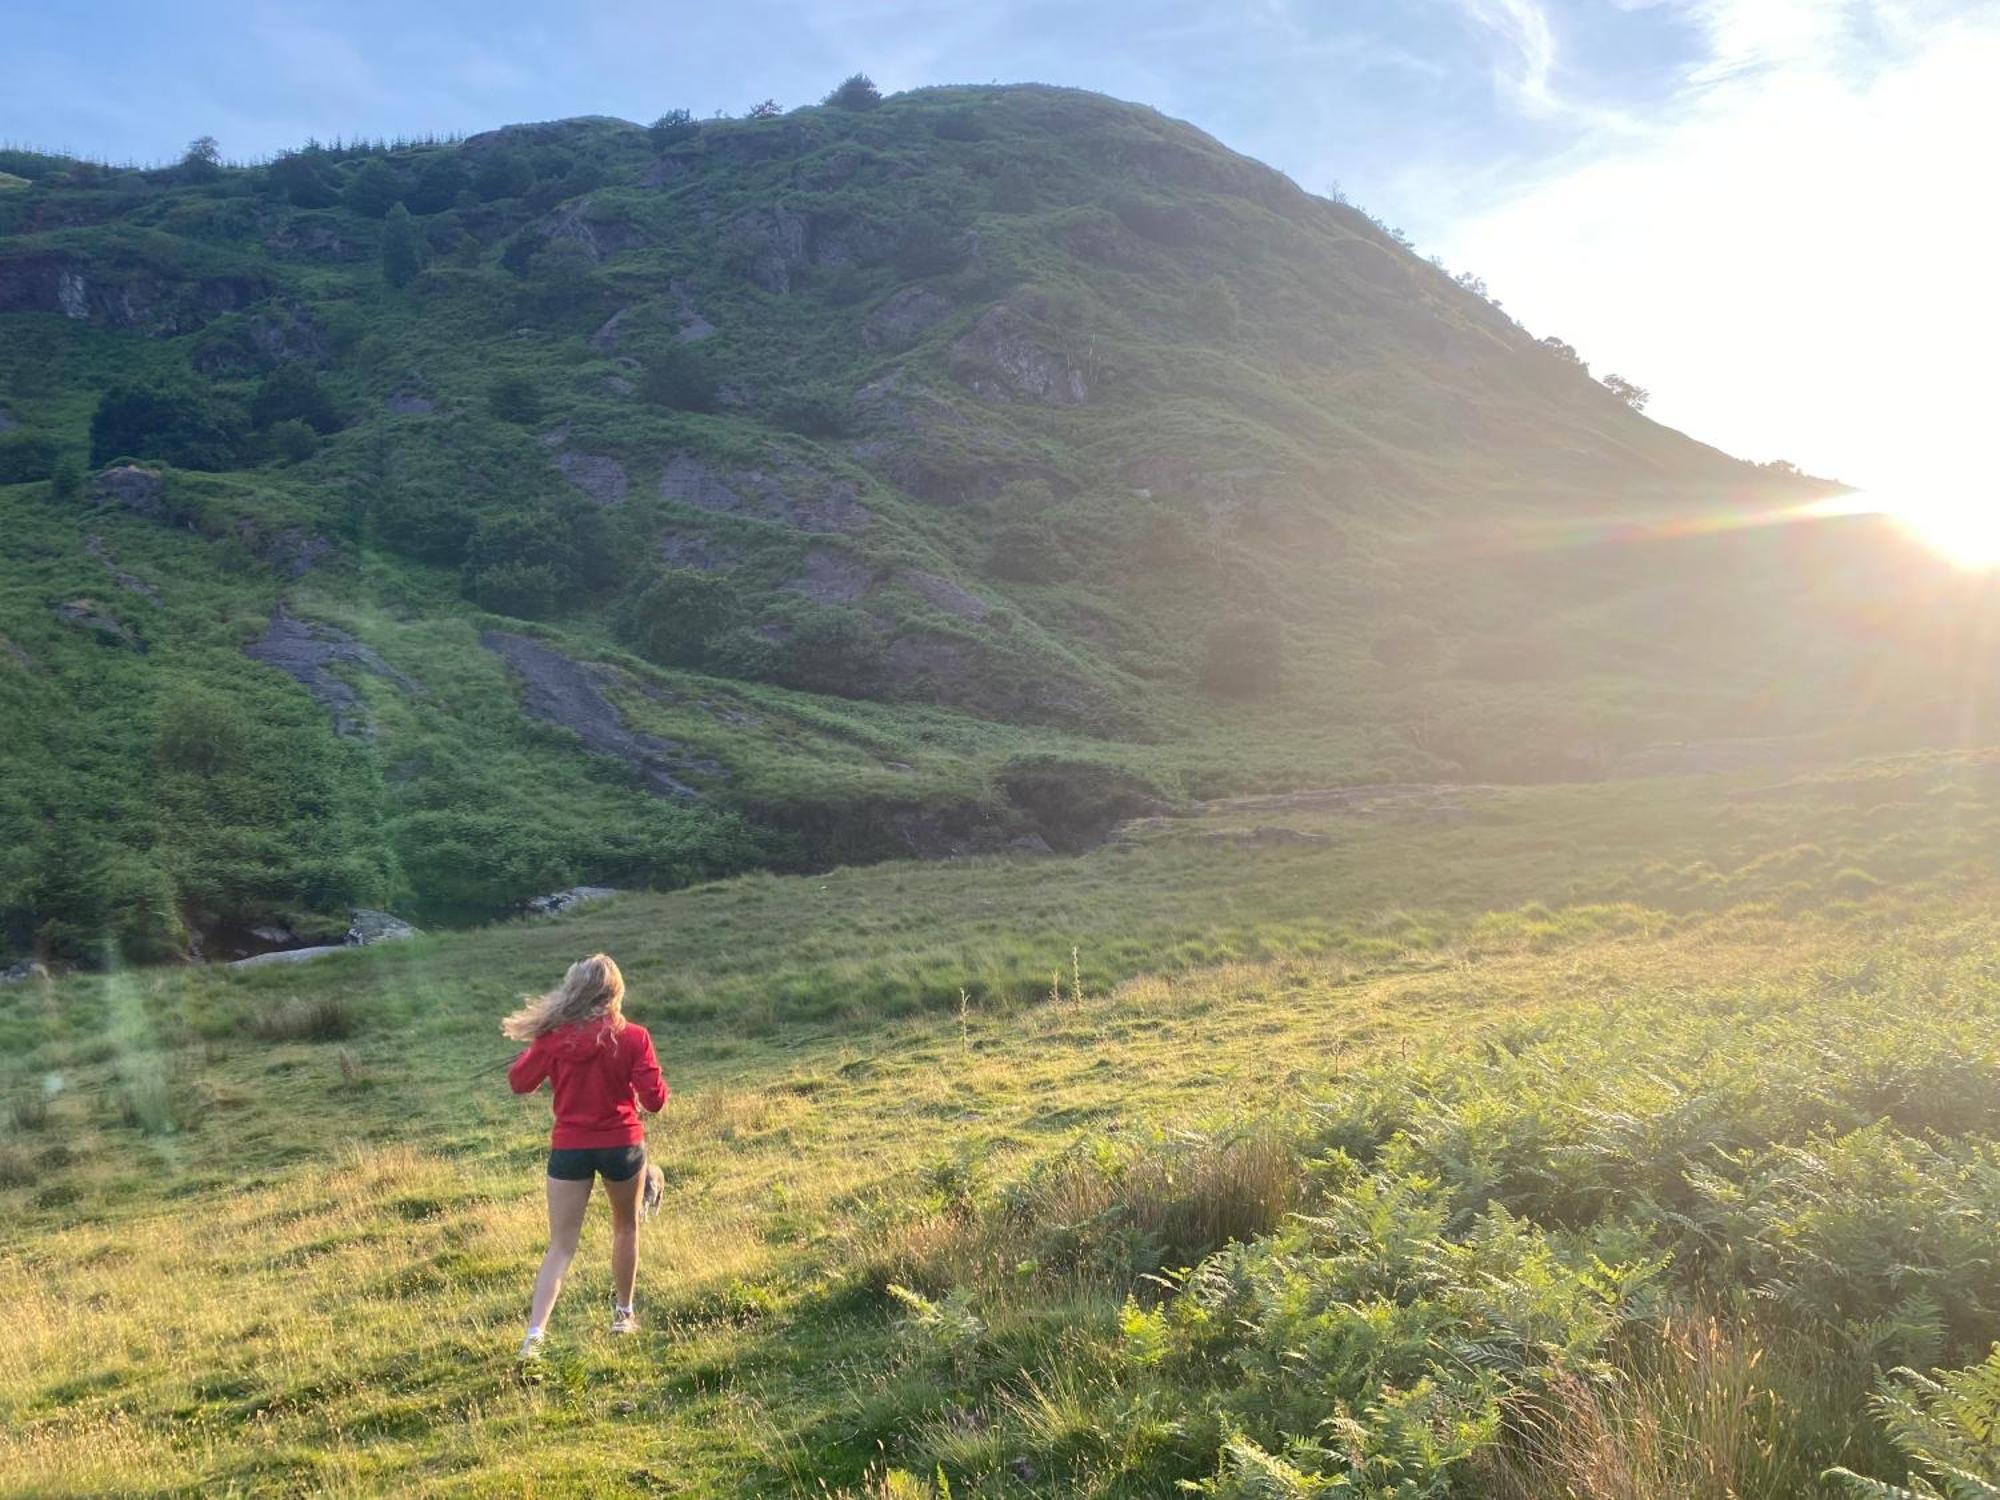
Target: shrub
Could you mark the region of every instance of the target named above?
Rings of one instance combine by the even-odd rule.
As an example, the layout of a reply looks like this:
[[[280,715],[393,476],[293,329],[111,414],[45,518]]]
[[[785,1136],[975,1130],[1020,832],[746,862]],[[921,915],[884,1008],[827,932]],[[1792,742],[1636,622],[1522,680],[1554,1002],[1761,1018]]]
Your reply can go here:
[[[489,410],[499,420],[520,425],[531,425],[540,420],[543,412],[543,400],[539,385],[532,377],[519,373],[506,373],[495,377],[487,386],[486,397]]]
[[[100,466],[120,457],[151,457],[188,469],[221,470],[235,467],[245,434],[240,415],[208,393],[197,389],[114,385],[101,397],[91,423],[91,463]]]
[[[997,529],[989,545],[987,569],[992,576],[1011,581],[1030,583],[1053,583],[1069,577],[1074,566],[1052,527],[1040,519],[1007,524]]]
[[[763,120],[777,118],[783,114],[783,109],[775,99],[768,98],[752,106],[747,113],[747,118],[754,120]]]
[[[676,108],[666,112],[648,127],[649,140],[656,151],[663,151],[680,142],[698,136],[701,127],[688,109]]]
[[[395,170],[380,158],[370,158],[358,169],[343,191],[343,203],[351,211],[368,218],[383,218],[401,199],[404,191],[402,182]]]
[[[49,479],[52,498],[61,501],[72,501],[81,494],[83,479],[83,466],[74,454],[66,453],[59,457],[50,470]]]
[[[269,1042],[313,1041],[341,1041],[353,1036],[357,1028],[353,1009],[346,999],[337,995],[309,999],[289,998],[272,1008],[258,1012],[250,1021],[249,1030],[257,1040]]]
[[[442,212],[454,206],[460,194],[470,190],[470,180],[457,151],[453,150],[436,154],[419,170],[415,185],[408,199],[409,212],[426,215]]]
[[[736,614],[736,592],[718,576],[677,568],[663,573],[630,600],[620,621],[621,635],[639,654],[664,665],[695,667],[704,664],[710,652],[711,643],[731,626]]]
[[[772,403],[772,419],[779,425],[809,437],[826,438],[843,436],[849,429],[852,419],[851,404],[843,391],[828,382],[813,382],[782,393]]]
[[[0,433],[0,485],[39,481],[50,477],[58,460],[58,449],[54,440],[42,434],[26,431]]]
[[[271,454],[288,463],[301,463],[313,457],[318,449],[320,439],[312,426],[303,420],[287,419],[273,425],[265,436]]]
[[[314,209],[329,207],[339,201],[340,193],[336,177],[319,150],[310,149],[281,153],[267,168],[266,182],[269,189],[295,207]]]
[[[532,189],[537,178],[534,168],[526,156],[518,152],[503,150],[492,154],[481,166],[473,180],[473,189],[483,202],[520,197]]]
[[[534,317],[559,318],[595,303],[600,293],[593,255],[584,245],[572,239],[547,240],[528,258],[523,273],[525,310]]]
[[[1222,622],[1211,630],[1201,676],[1205,689],[1215,696],[1236,699],[1264,698],[1275,692],[1283,679],[1284,641],[1274,621],[1263,618],[1246,618]]]
[[[213,181],[221,175],[221,152],[216,138],[210,135],[203,135],[190,142],[179,164],[178,174],[184,182],[197,184]]]
[[[647,401],[667,408],[694,411],[712,411],[718,395],[718,383],[705,356],[686,346],[675,345],[657,352],[646,359],[639,383],[639,394]]]
[[[384,280],[393,288],[399,289],[408,285],[422,267],[422,256],[419,237],[407,206],[398,201],[387,212],[381,237],[380,260]]]
[[[866,74],[857,72],[846,79],[824,97],[822,103],[826,106],[854,111],[866,111],[876,109],[882,102],[882,96],[878,88]]]
[[[304,423],[317,433],[328,434],[338,430],[342,424],[339,414],[330,396],[321,385],[315,371],[305,364],[295,361],[280,365],[264,378],[250,406],[251,424],[261,430],[279,422],[293,420]]]

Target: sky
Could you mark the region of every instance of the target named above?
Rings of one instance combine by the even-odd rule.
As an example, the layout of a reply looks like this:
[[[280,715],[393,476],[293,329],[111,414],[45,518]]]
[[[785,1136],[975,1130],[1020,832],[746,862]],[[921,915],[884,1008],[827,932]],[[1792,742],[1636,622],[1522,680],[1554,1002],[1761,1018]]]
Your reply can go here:
[[[232,159],[256,159],[311,138],[475,131],[510,122],[595,113],[646,121],[673,107],[739,114],[761,99],[810,104],[851,71],[867,71],[886,92],[933,83],[1034,81],[1082,86],[1153,105],[1286,172],[1310,191],[1340,191],[1458,270],[1477,272],[1513,316],[1652,391],[1651,415],[1746,458],[1781,459],[1879,491],[1913,489],[1998,500],[1984,443],[2000,333],[1995,147],[2000,140],[2000,0],[1014,0],[608,0],[387,3],[383,0],[0,0],[0,140],[119,160],[171,160],[195,135],[214,134]]]

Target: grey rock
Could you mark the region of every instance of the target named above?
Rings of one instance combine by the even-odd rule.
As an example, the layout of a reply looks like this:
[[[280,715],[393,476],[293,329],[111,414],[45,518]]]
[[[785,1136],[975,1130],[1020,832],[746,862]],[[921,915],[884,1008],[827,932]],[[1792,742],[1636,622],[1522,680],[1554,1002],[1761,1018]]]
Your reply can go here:
[[[646,243],[646,235],[640,227],[601,201],[586,196],[563,205],[552,214],[542,231],[544,242],[569,241],[582,246],[594,260],[603,260]]]
[[[373,909],[357,908],[352,913],[352,923],[344,941],[346,946],[366,946],[414,938],[422,935],[420,929],[389,913]]]
[[[30,959],[22,959],[0,970],[0,984],[17,984],[35,981],[48,981],[51,977],[50,971],[40,962]]]
[[[351,950],[343,945],[324,945],[271,951],[232,961],[226,966],[235,969],[250,969],[301,963]]]
[[[504,659],[523,685],[523,710],[531,716],[558,725],[576,734],[586,750],[626,763],[648,790],[663,796],[691,800],[701,796],[697,789],[679,778],[686,773],[722,774],[722,767],[687,755],[679,744],[631,729],[604,691],[606,685],[624,683],[623,675],[603,665],[580,663],[538,640],[506,632],[486,631],[480,637],[481,646]]]
[[[585,885],[574,887],[550,894],[531,898],[523,904],[527,914],[539,916],[552,916],[561,914],[583,905],[605,900],[621,893],[615,888]]]
[[[288,927],[277,925],[254,925],[248,929],[248,935],[267,948],[274,949],[286,948],[298,943],[298,935]]]
[[[946,613],[971,621],[983,621],[991,611],[987,602],[951,580],[919,570],[906,570],[898,575],[898,581],[918,594],[935,607]]]
[[[871,579],[871,571],[863,562],[845,554],[816,549],[803,556],[801,574],[780,586],[787,590],[797,592],[822,604],[842,604],[855,602],[867,592]]]
[[[116,506],[147,519],[166,522],[175,519],[166,498],[164,477],[161,471],[133,464],[108,467],[92,478],[87,494],[90,503],[103,507]]]
[[[314,571],[336,548],[331,540],[300,527],[287,527],[275,532],[267,532],[256,520],[246,517],[236,522],[231,531],[258,559],[274,567],[289,580],[295,581]]]
[[[922,287],[905,287],[896,292],[864,320],[862,334],[864,345],[873,350],[894,350],[906,347],[954,311],[954,305],[949,299],[930,289]]]
[[[159,603],[160,597],[156,589],[148,582],[119,568],[109,553],[102,536],[92,535],[86,539],[85,549],[88,554],[102,564],[118,586],[125,591],[139,595],[155,603]]]
[[[280,603],[262,635],[244,648],[245,654],[292,677],[332,717],[336,732],[344,737],[372,738],[372,723],[356,689],[333,669],[343,665],[386,680],[410,696],[421,696],[420,686],[351,636],[331,626],[300,620]]]
[[[749,279],[768,293],[785,294],[791,290],[793,273],[812,264],[809,220],[781,204],[747,211],[737,216],[730,226],[730,236],[737,243],[739,257],[746,263]]]
[[[722,572],[734,567],[740,559],[739,552],[696,531],[673,528],[662,533],[659,542],[661,557],[675,566],[702,572]]]
[[[554,465],[567,481],[599,505],[609,507],[624,504],[629,487],[629,478],[623,466],[613,457],[565,450],[557,455]]]
[[[949,364],[953,376],[982,399],[1004,403],[1019,399],[1056,407],[1074,407],[1086,404],[1092,395],[1085,374],[1065,355],[1051,350],[1041,341],[1044,336],[1021,309],[1005,303],[990,308],[951,347]]]
[[[54,606],[54,614],[66,624],[91,632],[104,642],[130,649],[143,649],[129,630],[94,599],[81,598],[62,602]]]
[[[1010,851],[1024,854],[1043,855],[1053,854],[1054,850],[1044,838],[1037,834],[1027,834],[1009,841],[1007,847]]]
[[[684,451],[669,458],[662,472],[659,491],[663,499],[709,512],[740,515],[821,533],[852,533],[865,528],[871,513],[859,501],[856,486],[779,455],[769,468],[724,470]]]

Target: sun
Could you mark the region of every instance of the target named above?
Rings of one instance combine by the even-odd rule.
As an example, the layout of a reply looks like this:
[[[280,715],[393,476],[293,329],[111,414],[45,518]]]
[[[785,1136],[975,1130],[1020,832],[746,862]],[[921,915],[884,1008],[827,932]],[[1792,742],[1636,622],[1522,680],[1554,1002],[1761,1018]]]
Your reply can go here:
[[[1861,508],[1884,515],[1906,532],[1959,568],[1971,571],[2000,570],[2000,503],[1986,501],[1966,493],[1953,494],[1923,489],[1899,492],[1875,492],[1853,497]]]

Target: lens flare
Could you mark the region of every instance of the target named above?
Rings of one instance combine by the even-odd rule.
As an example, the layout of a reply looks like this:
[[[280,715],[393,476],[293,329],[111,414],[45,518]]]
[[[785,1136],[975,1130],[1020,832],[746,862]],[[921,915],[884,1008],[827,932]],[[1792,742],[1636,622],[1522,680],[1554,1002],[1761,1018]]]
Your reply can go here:
[[[1986,502],[1964,493],[1943,493],[1933,490],[1916,490],[1907,492],[1873,493],[1856,496],[1866,508],[1884,515],[1904,531],[1958,567],[1970,571],[1989,571],[2000,567],[2000,503]]]

